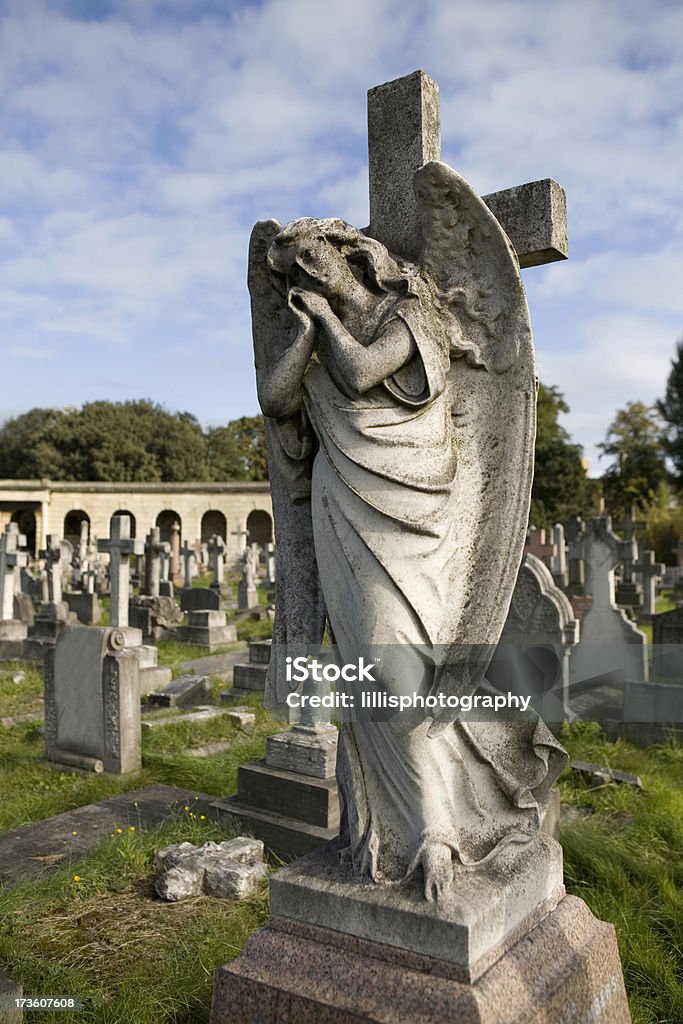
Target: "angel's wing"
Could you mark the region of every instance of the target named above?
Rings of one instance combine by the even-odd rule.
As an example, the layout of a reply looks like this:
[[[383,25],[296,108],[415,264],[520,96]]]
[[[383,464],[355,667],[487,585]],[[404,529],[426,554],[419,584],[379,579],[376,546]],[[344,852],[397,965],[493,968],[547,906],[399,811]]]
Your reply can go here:
[[[276,594],[273,646],[266,684],[265,705],[272,706],[283,701],[291,689],[284,676],[285,656],[321,643],[325,625],[325,612],[314,547],[310,498],[310,476],[315,444],[313,432],[303,410],[299,415],[286,419],[264,418],[270,483],[275,525],[276,559]],[[285,303],[272,286],[266,259],[269,246],[282,227],[276,220],[258,222],[252,232],[249,250],[248,284],[251,298],[252,329],[258,392],[282,350],[289,343],[293,327],[292,316]]]
[[[464,359],[453,359],[449,379],[458,465],[455,506],[459,543],[453,558],[450,579],[450,612],[440,640],[450,651],[450,665],[461,663],[467,675],[468,647],[476,651],[469,656],[470,682],[476,686],[496,645],[505,622],[523,552],[528,519],[533,471],[536,391],[535,368],[528,310],[515,253],[501,226],[468,183],[444,163],[432,162],[419,169],[413,180],[421,216],[423,241],[420,265],[432,276],[460,323],[466,340],[476,342],[484,367],[473,367]],[[463,678],[446,667],[436,677],[437,688],[462,691]]]

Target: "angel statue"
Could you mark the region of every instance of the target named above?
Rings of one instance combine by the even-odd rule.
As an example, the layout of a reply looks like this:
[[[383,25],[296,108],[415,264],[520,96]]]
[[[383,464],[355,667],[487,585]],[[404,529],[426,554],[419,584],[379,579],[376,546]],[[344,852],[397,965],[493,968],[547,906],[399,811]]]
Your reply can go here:
[[[359,650],[382,649],[376,685],[384,694],[461,695],[486,690],[485,669],[504,625],[522,555],[530,502],[535,424],[535,372],[528,311],[514,251],[497,221],[469,185],[447,165],[432,161],[413,177],[421,218],[421,256],[413,264],[391,254],[380,243],[338,219],[258,222],[252,234],[249,271],[258,395],[266,420],[278,559],[274,652],[268,682],[270,704],[283,700],[291,688],[283,670],[284,657],[298,645],[321,644],[327,623],[339,663],[356,662]],[[393,885],[418,874],[426,900],[438,900],[451,890],[458,865],[480,865],[510,843],[528,844],[539,830],[539,804],[566,762],[566,755],[545,725],[531,710],[512,720],[471,721],[446,707],[346,716],[340,727],[337,774],[343,805],[340,850],[354,874]]]

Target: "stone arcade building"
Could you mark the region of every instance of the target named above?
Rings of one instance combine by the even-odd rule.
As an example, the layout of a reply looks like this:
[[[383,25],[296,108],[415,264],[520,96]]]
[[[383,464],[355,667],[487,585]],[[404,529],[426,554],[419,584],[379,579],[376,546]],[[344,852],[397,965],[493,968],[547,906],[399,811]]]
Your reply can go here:
[[[162,540],[171,540],[174,524],[178,524],[177,541],[206,542],[215,533],[225,538],[228,566],[237,563],[246,543],[256,542],[262,546],[272,541],[272,509],[269,484],[265,482],[161,483],[58,482],[47,480],[0,480],[0,531],[8,522],[15,521],[27,537],[29,549],[34,554],[45,547],[47,534],[56,534],[69,540],[77,547],[83,520],[89,523],[89,539],[109,537],[111,517],[119,512],[131,516],[131,531],[134,536],[144,537],[153,526],[159,526]]]

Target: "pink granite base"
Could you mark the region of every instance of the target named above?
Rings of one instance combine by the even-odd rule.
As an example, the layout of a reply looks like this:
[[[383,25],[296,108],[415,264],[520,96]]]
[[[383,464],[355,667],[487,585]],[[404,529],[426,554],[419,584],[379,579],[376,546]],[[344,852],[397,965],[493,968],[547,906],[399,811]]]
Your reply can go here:
[[[294,928],[285,921],[274,920],[251,938],[240,957],[216,971],[210,1024],[476,1024],[631,1024],[613,925],[596,920],[581,899],[567,896],[472,985],[454,979],[442,962],[408,954],[403,962],[394,955],[385,960],[383,946],[298,922]]]

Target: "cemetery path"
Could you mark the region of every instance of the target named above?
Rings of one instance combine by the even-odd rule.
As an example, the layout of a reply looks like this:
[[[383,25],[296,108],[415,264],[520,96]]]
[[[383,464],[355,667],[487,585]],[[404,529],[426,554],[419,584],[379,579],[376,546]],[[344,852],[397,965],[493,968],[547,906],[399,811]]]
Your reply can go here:
[[[61,864],[69,856],[75,859],[96,846],[105,838],[118,828],[125,830],[130,826],[137,828],[154,826],[174,816],[187,804],[191,802],[203,809],[216,799],[205,794],[161,784],[155,784],[132,791],[0,834],[0,884],[9,887],[27,877],[41,873]]]

